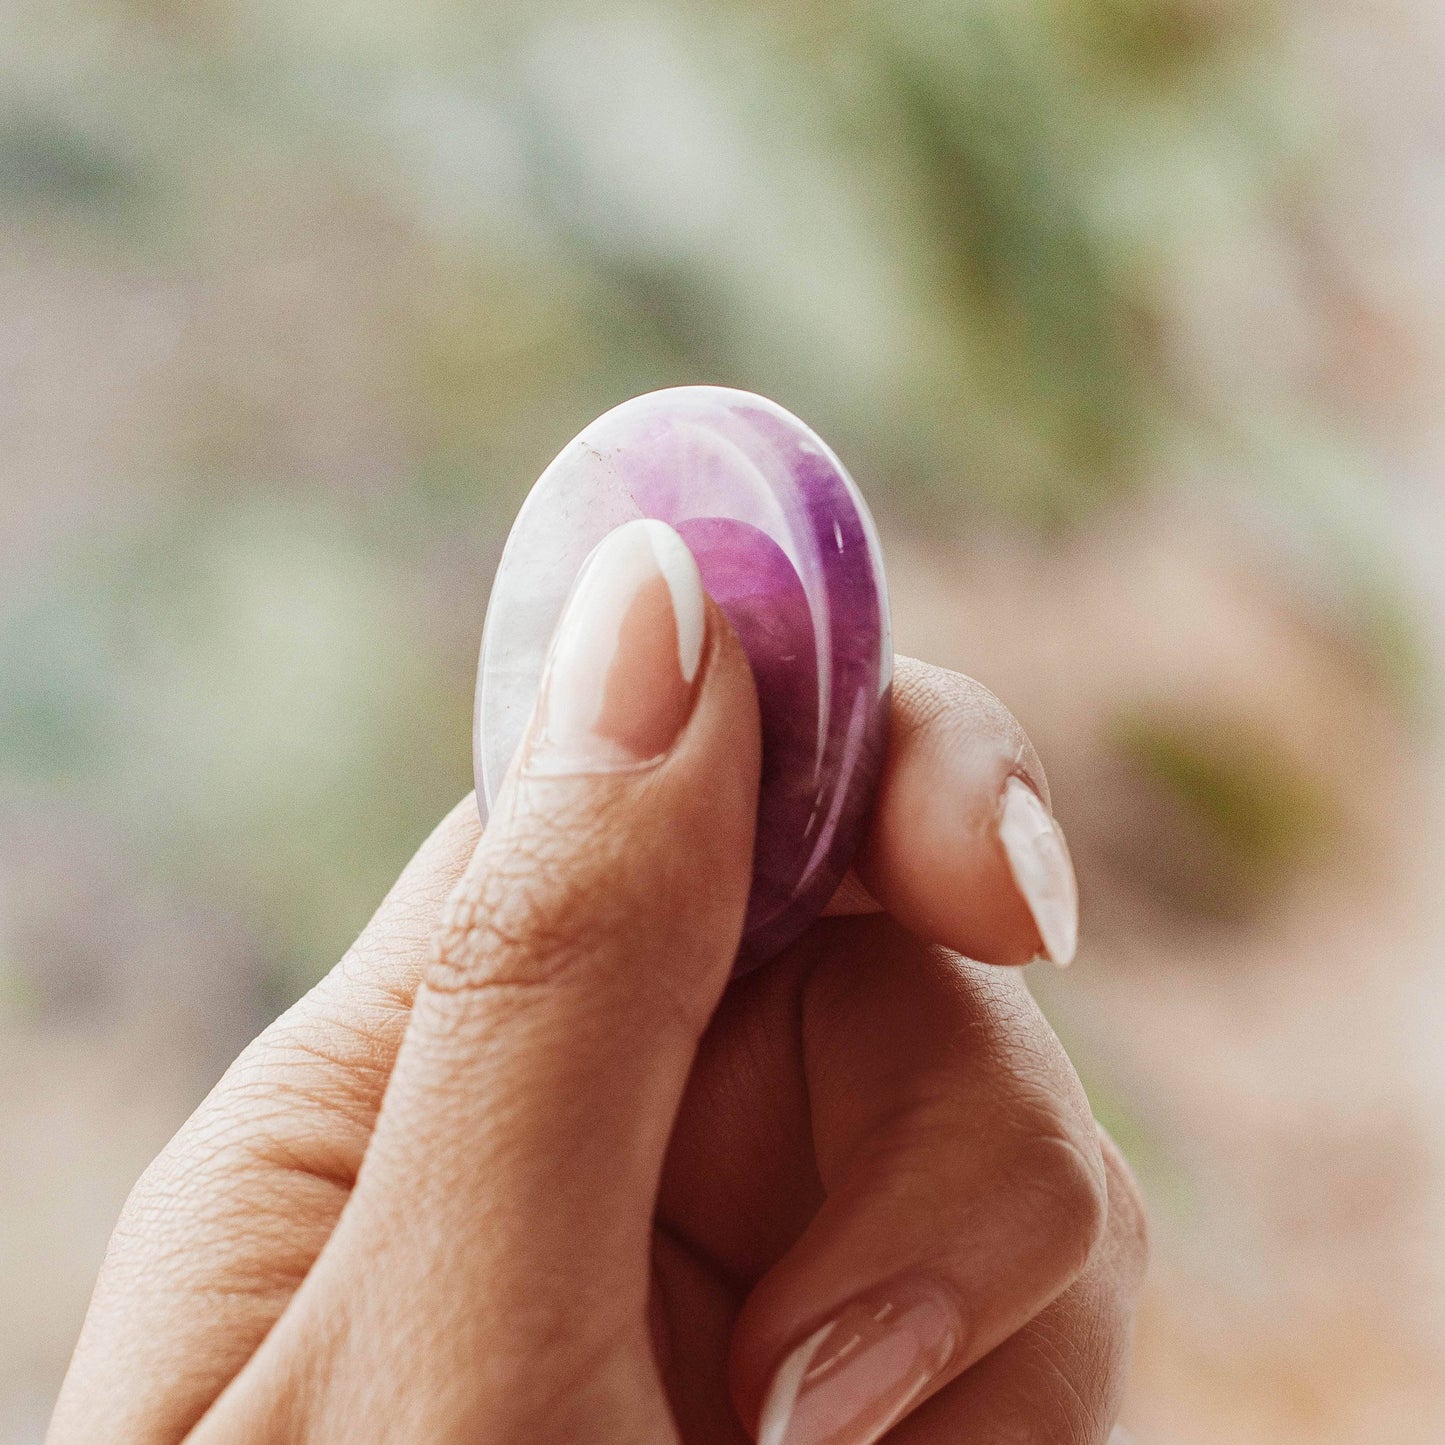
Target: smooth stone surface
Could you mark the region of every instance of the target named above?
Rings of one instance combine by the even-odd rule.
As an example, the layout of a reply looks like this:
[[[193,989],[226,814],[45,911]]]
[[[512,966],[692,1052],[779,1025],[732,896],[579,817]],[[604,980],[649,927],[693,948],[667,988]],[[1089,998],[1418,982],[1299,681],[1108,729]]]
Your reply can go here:
[[[718,387],[684,387],[647,394],[622,404],[593,422],[561,452],[535,485],[512,528],[494,583],[481,648],[474,741],[477,793],[484,818],[531,717],[553,631],[582,562],[608,531],[639,516],[660,519],[675,527],[693,552],[706,587],[739,635],[757,680],[763,734],[763,763],[753,881],[738,968],[752,967],[790,942],[826,907],[860,843],[883,755],[892,669],[892,646],[882,559],[873,521],[854,483],[832,451],[800,420],[763,397]]]

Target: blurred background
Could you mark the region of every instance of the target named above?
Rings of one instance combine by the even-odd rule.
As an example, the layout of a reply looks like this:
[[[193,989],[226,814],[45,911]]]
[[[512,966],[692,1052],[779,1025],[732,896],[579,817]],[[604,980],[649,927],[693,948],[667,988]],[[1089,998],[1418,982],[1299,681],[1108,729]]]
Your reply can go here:
[[[132,1180],[245,1041],[339,956],[433,821],[468,787],[472,672],[490,578],[514,509],[547,460],[596,412],[649,387],[708,380],[767,392],[817,426],[849,463],[880,517],[901,648],[981,676],[1020,714],[1044,753],[1083,879],[1085,952],[1072,973],[1032,980],[1152,1199],[1156,1254],[1125,1420],[1141,1445],[1439,1445],[1445,1389],[1445,745],[1438,702],[1445,633],[1445,11],[1432,0],[724,0],[567,6],[535,0],[8,0],[0,32],[0,1445],[39,1441],[108,1233]]]

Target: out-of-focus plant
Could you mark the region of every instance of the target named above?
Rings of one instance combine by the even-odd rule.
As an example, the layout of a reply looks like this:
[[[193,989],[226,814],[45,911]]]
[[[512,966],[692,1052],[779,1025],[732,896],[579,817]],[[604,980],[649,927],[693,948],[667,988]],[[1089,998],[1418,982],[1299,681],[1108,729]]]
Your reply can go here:
[[[1121,717],[1114,725],[1114,744],[1123,759],[1169,796],[1176,810],[1169,829],[1186,833],[1185,847],[1157,855],[1149,878],[1157,892],[1193,912],[1230,915],[1252,906],[1306,862],[1320,858],[1339,833],[1338,808],[1328,781],[1305,771],[1274,742],[1228,715],[1213,717],[1176,715],[1165,708]],[[1178,871],[1174,866],[1185,853],[1190,866]]]
[[[0,202],[48,262],[154,289],[164,310],[142,443],[113,466],[137,500],[98,572],[85,529],[0,625],[0,655],[17,659],[21,684],[0,705],[13,740],[2,781],[12,793],[72,787],[136,833],[138,855],[208,897],[228,891],[288,983],[341,948],[374,888],[446,796],[466,787],[465,682],[489,568],[515,502],[558,445],[601,408],[646,387],[709,379],[772,393],[832,438],[882,509],[945,531],[990,524],[1054,534],[1181,477],[1221,478],[1278,514],[1305,576],[1381,666],[1410,673],[1407,614],[1350,501],[1368,491],[1305,397],[1262,388],[1199,341],[1184,303],[1309,201],[1313,106],[1272,5],[1253,0],[866,0],[830,9],[799,3],[457,6],[227,0],[92,7],[24,0],[0,50]],[[1133,738],[1130,756],[1196,807],[1199,780],[1170,748]],[[1333,492],[1275,466],[1303,436],[1332,461]],[[193,875],[206,855],[229,859],[224,889]],[[1219,775],[1219,797],[1271,781]]]

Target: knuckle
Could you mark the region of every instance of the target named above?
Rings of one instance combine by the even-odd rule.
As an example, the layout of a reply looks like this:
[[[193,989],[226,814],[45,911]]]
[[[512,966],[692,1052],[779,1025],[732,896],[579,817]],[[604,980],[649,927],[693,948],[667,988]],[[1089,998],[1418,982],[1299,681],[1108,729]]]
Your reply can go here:
[[[1147,1268],[1151,1247],[1147,1205],[1142,1191],[1124,1155],[1107,1131],[1100,1125],[1099,1136],[1107,1180],[1108,1198],[1108,1230],[1113,1247],[1119,1252],[1132,1279],[1139,1280]]]
[[[1106,1232],[1109,1210],[1108,1186],[1096,1151],[1084,1149],[1071,1132],[1055,1123],[1046,1128],[1031,1131],[1015,1146],[1008,1172],[1024,1218],[1030,1220],[1038,1238],[1058,1260],[1060,1268],[1072,1276],[1082,1270]]]
[[[449,901],[433,941],[424,979],[432,994],[466,994],[503,987],[544,988],[560,983],[584,954],[588,938],[607,928],[618,903],[605,885],[606,833],[579,820],[562,842],[553,834],[531,839],[510,838],[505,847],[479,851],[474,864]]]

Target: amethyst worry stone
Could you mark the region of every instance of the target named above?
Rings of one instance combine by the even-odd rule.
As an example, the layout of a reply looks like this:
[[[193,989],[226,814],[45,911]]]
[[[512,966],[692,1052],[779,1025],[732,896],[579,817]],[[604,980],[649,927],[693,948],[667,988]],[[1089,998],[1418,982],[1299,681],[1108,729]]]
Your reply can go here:
[[[866,504],[837,457],[815,433],[790,413],[762,397],[726,388],[699,386],[659,391],[627,401],[591,423],[553,461],[531,491],[512,529],[494,583],[481,647],[475,729],[476,789],[484,817],[527,727],[542,677],[549,641],[582,563],[604,535],[639,516],[665,521],[683,537],[698,563],[703,582],[736,631],[751,663],[761,707],[763,754],[753,878],[738,969],[750,968],[791,942],[825,908],[859,845],[883,756],[892,668],[890,627],[880,547]]]

